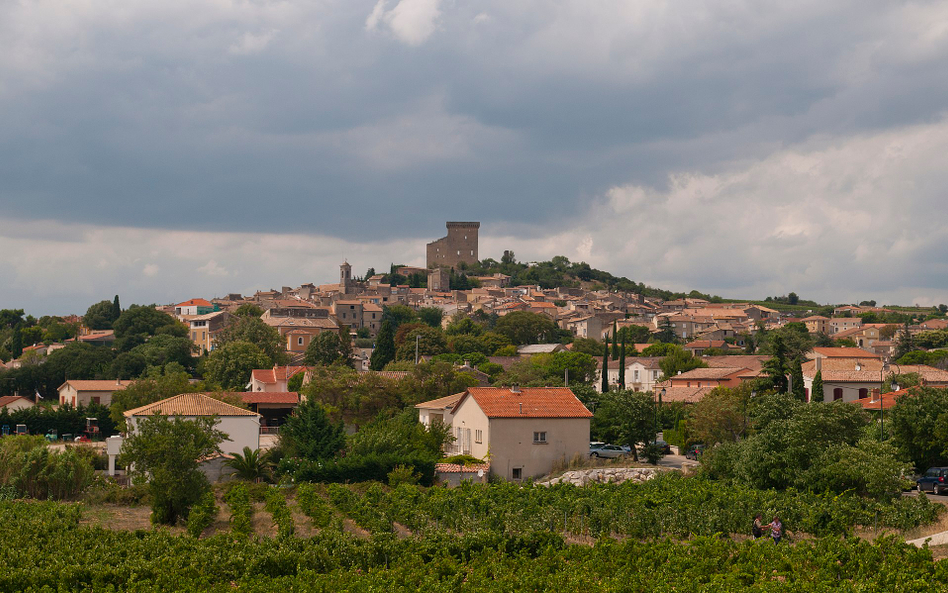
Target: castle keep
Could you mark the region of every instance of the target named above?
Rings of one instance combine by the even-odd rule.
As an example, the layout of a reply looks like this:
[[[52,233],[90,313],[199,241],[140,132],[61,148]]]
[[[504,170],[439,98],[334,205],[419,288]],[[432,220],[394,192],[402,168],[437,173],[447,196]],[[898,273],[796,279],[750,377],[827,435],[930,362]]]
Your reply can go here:
[[[427,244],[427,265],[428,269],[440,267],[454,268],[461,262],[472,264],[478,261],[478,236],[479,222],[446,222],[447,236]]]

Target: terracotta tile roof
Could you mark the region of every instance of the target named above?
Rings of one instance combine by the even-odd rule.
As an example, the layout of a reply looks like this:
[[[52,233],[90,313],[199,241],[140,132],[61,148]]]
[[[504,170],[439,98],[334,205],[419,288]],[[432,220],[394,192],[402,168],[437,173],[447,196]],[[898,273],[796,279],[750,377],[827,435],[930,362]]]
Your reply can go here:
[[[420,403],[415,405],[415,408],[434,409],[444,409],[453,408],[464,395],[464,392]]]
[[[307,371],[311,367],[301,366],[277,366],[271,369],[254,369],[252,372],[252,379],[264,383],[276,383],[280,381],[286,381],[301,372]]]
[[[881,410],[887,410],[897,405],[898,398],[905,396],[916,396],[919,392],[918,387],[911,387],[884,394],[874,401],[870,398],[866,398],[854,401],[867,410]]]
[[[185,393],[124,412],[125,417],[140,416],[147,416],[157,413],[164,415],[201,416],[260,416],[256,413],[218,400],[201,393]]]
[[[212,303],[204,299],[199,298],[193,299],[175,305],[175,307],[185,307],[194,306],[209,307],[213,307]]]
[[[715,389],[715,387],[706,386],[702,387],[671,386],[666,383],[658,384],[654,389],[655,394],[663,388],[665,389],[665,393],[662,397],[662,402],[672,402],[695,403],[700,401],[709,393]]]
[[[35,403],[33,401],[21,396],[17,396],[4,396],[0,397],[0,408],[3,408],[19,400],[23,400],[31,404]]]
[[[764,362],[771,358],[770,356],[760,355],[726,355],[722,356],[716,356],[704,357],[700,358],[711,367],[742,367],[753,370],[760,370]]]
[[[259,404],[263,403],[270,404],[277,404],[298,405],[300,401],[299,393],[295,392],[241,392],[233,394],[240,397],[245,404]]]
[[[67,384],[77,391],[107,391],[111,392],[123,389],[135,383],[135,380],[67,380],[57,390],[62,390]]]
[[[750,369],[739,367],[710,367],[706,368],[696,368],[672,377],[675,380],[689,380],[722,379],[745,372],[750,372]]]
[[[470,387],[456,405],[455,410],[461,407],[469,398],[474,400],[488,418],[589,418],[593,415],[578,399],[569,388],[522,388],[518,394],[508,388],[494,387]]]
[[[845,347],[816,347],[812,349],[814,353],[827,357],[833,358],[837,357],[842,358],[881,358],[876,354],[859,348]]]
[[[685,345],[684,348],[728,348],[729,346],[726,341],[722,340],[695,340]]]
[[[88,334],[79,336],[78,339],[83,342],[90,341],[96,341],[103,340],[114,339],[114,330],[104,330],[102,331],[93,331]]]

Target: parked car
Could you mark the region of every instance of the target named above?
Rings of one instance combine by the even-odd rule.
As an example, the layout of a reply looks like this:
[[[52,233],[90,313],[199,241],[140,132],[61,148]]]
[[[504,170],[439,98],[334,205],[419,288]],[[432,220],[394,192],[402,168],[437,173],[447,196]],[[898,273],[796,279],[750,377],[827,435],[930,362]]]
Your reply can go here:
[[[614,458],[623,457],[629,454],[630,452],[628,448],[616,445],[608,444],[603,444],[596,447],[591,447],[590,452],[590,457],[603,458]]]
[[[689,459],[697,460],[703,452],[705,447],[703,444],[696,444],[688,447],[685,452],[685,457]]]
[[[929,491],[936,495],[948,492],[948,483],[945,482],[948,477],[948,467],[931,467],[922,476],[917,479],[916,483],[919,491]]]
[[[663,455],[667,455],[671,454],[671,447],[665,440],[659,439],[654,442],[662,453]],[[637,447],[640,454],[644,453],[646,447],[653,444],[652,440],[648,442],[644,443]]]

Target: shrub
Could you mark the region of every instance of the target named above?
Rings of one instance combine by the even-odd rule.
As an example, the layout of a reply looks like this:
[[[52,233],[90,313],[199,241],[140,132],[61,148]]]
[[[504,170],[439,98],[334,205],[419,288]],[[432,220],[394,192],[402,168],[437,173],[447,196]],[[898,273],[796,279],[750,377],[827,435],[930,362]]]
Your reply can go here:
[[[296,499],[297,503],[304,514],[310,517],[314,527],[321,529],[328,527],[333,514],[329,505],[325,499],[317,493],[316,488],[312,483],[303,483],[298,486]]]
[[[203,496],[198,503],[191,508],[187,521],[187,531],[192,537],[197,538],[214,522],[218,512],[215,496],[213,491],[209,490]]]
[[[415,472],[413,467],[399,464],[393,470],[388,473],[388,482],[389,486],[394,488],[401,484],[406,484],[413,485],[417,484],[420,477],[420,475]]]
[[[300,459],[284,459],[281,463],[281,472],[293,475],[295,482],[318,482],[339,483],[372,481],[387,482],[389,473],[400,465],[413,467],[415,472],[420,474],[419,483],[428,487],[434,482],[435,462],[428,458],[378,454],[369,455],[348,457],[316,462]]]
[[[279,488],[271,488],[267,490],[265,497],[265,508],[271,515],[278,529],[278,535],[281,539],[291,537],[295,531],[295,526],[290,509],[287,504],[283,491]]]
[[[227,493],[224,498],[231,512],[231,530],[234,535],[245,537],[249,537],[252,532],[252,523],[253,509],[250,497],[250,491],[246,484],[242,483],[236,483]]]

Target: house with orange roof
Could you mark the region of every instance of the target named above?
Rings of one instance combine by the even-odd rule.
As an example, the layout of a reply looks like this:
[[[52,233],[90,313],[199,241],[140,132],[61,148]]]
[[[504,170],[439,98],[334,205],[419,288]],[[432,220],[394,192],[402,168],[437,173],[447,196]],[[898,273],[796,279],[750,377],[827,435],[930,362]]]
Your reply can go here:
[[[300,373],[304,373],[310,369],[310,367],[302,366],[282,366],[274,365],[273,369],[254,369],[251,374],[250,387],[250,392],[288,392],[288,381],[293,377]]]
[[[111,402],[113,393],[134,384],[135,380],[80,380],[72,379],[63,383],[58,389],[60,406],[67,404],[75,407],[82,406],[87,406],[94,403],[109,406]]]
[[[221,311],[219,306],[204,299],[198,298],[193,299],[174,305],[174,313],[176,316],[189,315],[193,316],[206,314]]]
[[[452,407],[452,428],[455,439],[452,452],[490,460],[490,474],[504,479],[518,481],[551,473],[554,463],[567,461],[578,455],[588,455],[591,413],[568,388],[471,387],[466,390]]]
[[[0,410],[6,410],[11,412],[32,407],[36,404],[31,400],[21,396],[14,395],[12,396],[6,396],[0,397]]]

